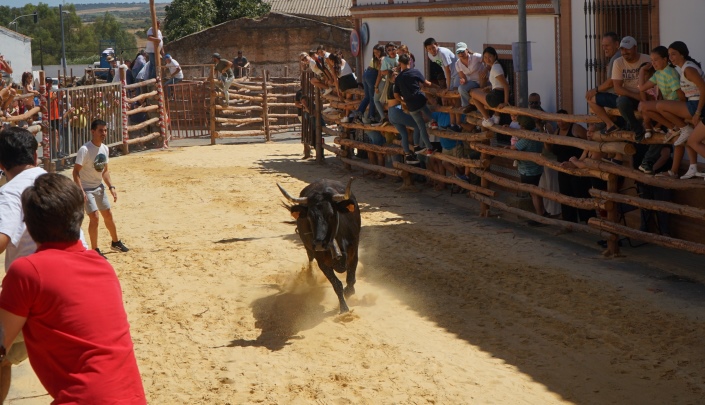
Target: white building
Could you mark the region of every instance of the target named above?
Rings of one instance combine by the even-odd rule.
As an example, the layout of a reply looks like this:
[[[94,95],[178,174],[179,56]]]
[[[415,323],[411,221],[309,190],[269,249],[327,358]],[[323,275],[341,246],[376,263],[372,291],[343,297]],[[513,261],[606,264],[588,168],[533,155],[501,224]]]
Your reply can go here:
[[[677,40],[684,41],[689,47],[691,56],[705,63],[705,43],[702,39],[702,25],[705,21],[705,0],[630,0],[617,2],[612,0],[527,0],[527,37],[531,45],[532,70],[528,73],[529,91],[541,94],[543,107],[548,111],[564,108],[573,113],[587,113],[584,91],[594,86],[597,71],[605,71],[601,64],[600,37],[603,32],[614,31],[623,36],[630,35],[636,38],[643,54],[658,45],[666,45]],[[418,67],[423,73],[426,67],[418,62],[426,59],[422,41],[432,36],[443,46],[453,49],[456,42],[466,42],[473,51],[481,53],[485,46],[496,47],[506,71],[513,72],[511,60],[511,43],[518,41],[517,2],[490,0],[442,0],[354,0],[351,10],[358,31],[367,23],[369,40],[361,53],[360,66],[366,66],[372,54],[372,45],[394,41],[405,43],[416,57]]]
[[[15,82],[19,83],[23,72],[32,71],[32,61],[31,38],[4,27],[0,26],[0,54],[3,54],[5,60],[10,62],[13,72],[12,77]]]

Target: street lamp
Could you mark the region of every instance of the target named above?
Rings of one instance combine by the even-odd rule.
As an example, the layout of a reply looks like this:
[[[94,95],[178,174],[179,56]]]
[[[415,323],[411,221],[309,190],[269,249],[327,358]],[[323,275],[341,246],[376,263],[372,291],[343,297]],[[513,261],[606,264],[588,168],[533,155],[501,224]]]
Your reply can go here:
[[[17,28],[18,20],[23,17],[33,16],[34,22],[35,23],[39,22],[38,21],[38,13],[36,10],[35,12],[31,14],[21,15],[17,17],[12,21],[8,24],[8,28],[9,27],[13,24],[15,24],[15,30],[17,30]]]

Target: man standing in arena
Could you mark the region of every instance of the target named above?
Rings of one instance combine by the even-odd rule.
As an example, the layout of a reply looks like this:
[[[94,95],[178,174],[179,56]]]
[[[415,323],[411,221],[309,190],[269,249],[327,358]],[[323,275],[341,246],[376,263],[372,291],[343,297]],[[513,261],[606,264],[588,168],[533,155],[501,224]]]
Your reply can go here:
[[[77,153],[73,173],[73,178],[77,185],[83,190],[85,201],[85,210],[89,217],[89,226],[88,230],[91,248],[104,257],[98,246],[98,239],[99,211],[112,238],[111,251],[126,252],[130,250],[118,239],[115,223],[112,216],[110,204],[106,191],[106,185],[113,198],[114,202],[118,201],[116,189],[112,182],[108,168],[109,149],[103,142],[107,135],[107,125],[105,121],[96,120],[91,123],[92,139],[81,147]]]

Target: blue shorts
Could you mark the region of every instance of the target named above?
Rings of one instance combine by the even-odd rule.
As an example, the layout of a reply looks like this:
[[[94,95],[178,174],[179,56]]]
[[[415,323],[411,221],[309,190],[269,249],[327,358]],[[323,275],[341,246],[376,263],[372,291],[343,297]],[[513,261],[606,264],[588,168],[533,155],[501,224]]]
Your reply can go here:
[[[597,105],[608,108],[617,108],[617,101],[618,95],[613,93],[598,92],[595,97]]]
[[[689,100],[686,102],[688,110],[691,116],[692,116],[696,113],[699,102],[699,100]],[[702,112],[701,110],[701,120],[705,125],[705,117],[703,117]]]

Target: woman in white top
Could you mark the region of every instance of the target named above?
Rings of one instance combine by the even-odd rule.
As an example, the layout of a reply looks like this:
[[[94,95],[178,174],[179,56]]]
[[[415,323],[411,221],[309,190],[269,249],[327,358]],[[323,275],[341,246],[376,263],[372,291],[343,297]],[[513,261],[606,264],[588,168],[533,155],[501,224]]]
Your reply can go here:
[[[678,101],[659,101],[656,108],[666,119],[676,124],[680,128],[673,128],[674,131],[680,131],[680,135],[673,145],[679,146],[685,143],[693,130],[693,128],[687,124],[685,120],[699,120],[701,112],[705,103],[705,97],[701,97],[701,95],[705,96],[705,81],[703,77],[703,71],[700,64],[689,56],[689,51],[685,43],[680,41],[676,41],[669,46],[668,51],[670,62],[676,66],[676,70],[680,73],[680,82],[681,88],[687,100],[686,102]]]
[[[491,120],[487,107],[502,109],[509,104],[509,98],[510,88],[501,65],[498,61],[498,56],[496,50],[492,47],[486,47],[483,52],[483,60],[486,67],[490,69],[488,74],[485,70],[481,75],[481,79],[484,83],[489,78],[490,86],[472,90],[471,95],[473,103],[478,109],[483,116],[482,125],[488,128],[499,123],[499,114],[495,112],[495,121]]]
[[[335,86],[340,98],[346,90],[357,88],[357,82],[351,66],[339,55],[331,53],[326,61],[328,64],[329,68],[334,74]]]

